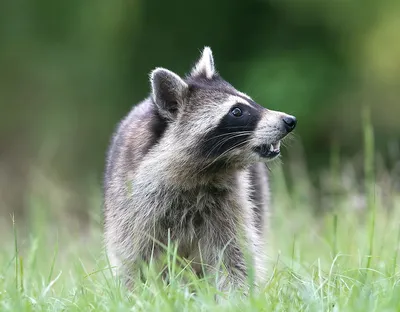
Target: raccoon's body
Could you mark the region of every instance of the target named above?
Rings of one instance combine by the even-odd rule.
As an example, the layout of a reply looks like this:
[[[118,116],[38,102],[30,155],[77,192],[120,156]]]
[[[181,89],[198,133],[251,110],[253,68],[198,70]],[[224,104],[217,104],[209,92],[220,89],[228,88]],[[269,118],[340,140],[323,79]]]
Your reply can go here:
[[[159,243],[167,245],[169,240],[178,244],[178,255],[196,263],[203,263],[208,274],[217,271],[221,258],[228,274],[219,274],[218,286],[222,291],[231,287],[246,286],[247,274],[246,252],[249,252],[258,277],[262,281],[265,277],[266,260],[264,243],[269,201],[268,180],[265,162],[279,155],[279,141],[297,125],[295,118],[280,112],[267,110],[234,88],[216,73],[211,50],[206,47],[200,59],[187,77],[182,78],[167,69],[157,68],[151,74],[152,94],[132,109],[119,125],[109,148],[104,182],[105,230],[106,247],[112,264],[123,277],[129,280],[137,273],[138,266],[142,261],[146,263],[162,254],[163,248]],[[193,268],[200,274],[203,268],[193,263]]]

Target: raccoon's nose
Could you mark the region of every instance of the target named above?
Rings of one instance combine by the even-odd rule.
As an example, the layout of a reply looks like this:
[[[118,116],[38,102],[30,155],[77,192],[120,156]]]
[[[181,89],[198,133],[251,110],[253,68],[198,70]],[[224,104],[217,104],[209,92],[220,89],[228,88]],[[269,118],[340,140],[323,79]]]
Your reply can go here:
[[[293,116],[287,116],[283,118],[283,121],[285,125],[285,129],[289,132],[293,131],[296,126],[297,122],[296,118]]]

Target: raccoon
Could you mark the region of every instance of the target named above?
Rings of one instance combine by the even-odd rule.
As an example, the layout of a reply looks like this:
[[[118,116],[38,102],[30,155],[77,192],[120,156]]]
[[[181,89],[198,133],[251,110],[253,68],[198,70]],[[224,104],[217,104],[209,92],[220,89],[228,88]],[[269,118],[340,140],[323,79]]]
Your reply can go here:
[[[160,257],[163,253],[162,244],[167,245],[169,240],[177,244],[178,256],[204,265],[202,269],[193,265],[194,270],[201,275],[205,266],[205,273],[215,275],[222,263],[226,274],[218,274],[217,286],[222,291],[227,291],[231,288],[248,287],[248,257],[256,272],[257,284],[266,280],[266,265],[265,240],[268,223],[269,189],[266,163],[280,156],[280,141],[295,128],[297,122],[294,116],[264,108],[247,95],[237,90],[216,71],[212,50],[205,46],[200,57],[186,76],[182,77],[165,68],[155,68],[150,74],[151,92],[147,98],[133,107],[126,117],[119,123],[112,138],[107,154],[104,182],[104,234],[107,253],[112,266],[116,266],[116,272],[129,283],[138,273],[139,264]]]

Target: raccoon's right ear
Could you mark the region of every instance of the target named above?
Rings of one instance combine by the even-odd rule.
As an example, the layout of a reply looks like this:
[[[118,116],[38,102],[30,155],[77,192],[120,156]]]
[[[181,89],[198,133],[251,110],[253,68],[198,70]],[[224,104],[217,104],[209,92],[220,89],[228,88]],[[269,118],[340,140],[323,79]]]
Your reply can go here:
[[[166,69],[162,68],[156,68],[151,72],[150,77],[152,92],[152,96],[155,103],[158,109],[160,114],[164,117],[170,120],[175,119],[178,111],[183,102],[184,96],[188,89],[188,86],[184,80],[176,74]]]
[[[212,51],[210,47],[206,46],[204,48],[200,58],[197,62],[192,69],[191,74],[193,76],[203,76],[207,78],[208,79],[212,79],[216,72],[213,55]]]

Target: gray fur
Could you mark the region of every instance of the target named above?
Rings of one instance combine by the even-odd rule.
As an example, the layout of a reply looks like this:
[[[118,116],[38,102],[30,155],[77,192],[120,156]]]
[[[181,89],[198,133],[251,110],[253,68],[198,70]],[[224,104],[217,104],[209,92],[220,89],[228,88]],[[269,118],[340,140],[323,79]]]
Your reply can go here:
[[[276,143],[287,134],[282,125],[282,118],[289,115],[283,113],[260,108],[246,95],[238,91],[216,74],[211,49],[205,48],[203,55],[187,77],[182,78],[166,69],[157,69],[151,73],[152,94],[133,108],[117,127],[108,151],[104,185],[105,241],[109,257],[119,274],[128,280],[135,275],[140,261],[148,262],[151,257],[157,258],[163,250],[154,243],[153,238],[166,245],[169,231],[173,242],[178,243],[180,256],[197,262],[201,259],[208,269],[206,273],[215,273],[221,252],[228,275],[220,275],[218,285],[221,290],[226,290],[230,287],[246,287],[247,270],[244,253],[249,251],[259,283],[265,281],[266,273],[265,239],[269,200],[268,181],[265,160],[253,150],[256,145]],[[217,127],[228,110],[236,101],[256,108],[257,120],[254,131],[249,132],[243,144],[238,145],[215,157],[209,157],[198,150],[205,145],[205,135]]]
[[[188,85],[176,74],[166,69],[160,68],[156,68],[151,74],[152,97],[154,102],[157,106],[160,113],[169,120],[173,120],[178,110],[178,106],[183,104],[182,102],[186,93],[188,89]]]

